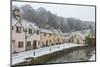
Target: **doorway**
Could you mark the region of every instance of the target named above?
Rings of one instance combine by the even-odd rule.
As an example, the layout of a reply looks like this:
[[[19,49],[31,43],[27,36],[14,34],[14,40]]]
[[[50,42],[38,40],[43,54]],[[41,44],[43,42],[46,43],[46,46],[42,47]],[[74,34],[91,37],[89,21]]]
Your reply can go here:
[[[35,39],[33,42],[33,49],[36,49],[37,47],[36,48],[37,42]]]

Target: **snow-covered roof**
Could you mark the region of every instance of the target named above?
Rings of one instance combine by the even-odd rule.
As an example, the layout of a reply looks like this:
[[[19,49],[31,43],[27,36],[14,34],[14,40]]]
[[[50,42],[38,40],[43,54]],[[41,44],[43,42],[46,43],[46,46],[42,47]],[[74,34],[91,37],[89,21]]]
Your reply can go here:
[[[51,33],[53,33],[51,30],[40,28],[40,32]]]
[[[69,39],[71,37],[75,35],[79,35],[80,36],[84,39],[84,37],[81,33],[77,32],[71,32],[73,33],[68,33],[66,37],[65,38],[65,39]]]
[[[78,34],[76,35],[80,35],[83,39],[87,36],[88,36],[88,35],[90,31],[91,30],[81,30],[83,31],[79,31],[71,32],[67,33],[66,38],[67,39],[68,39],[72,36]]]
[[[85,37],[89,35],[87,34],[89,34],[91,30],[84,30],[82,31],[79,32]]]
[[[66,37],[68,33],[63,33],[65,37]]]
[[[12,20],[11,23],[12,21],[12,26],[14,26],[17,22],[17,20],[13,17],[12,16]]]
[[[40,29],[41,32],[52,33],[64,35],[64,34],[61,30],[53,29],[55,28],[51,29],[47,29],[41,28]]]
[[[39,27],[35,25],[36,24],[30,21],[28,21],[24,19],[22,19],[20,23],[22,24],[22,27],[27,28],[31,25],[34,29],[39,29]],[[13,26],[17,23],[18,23],[16,19],[13,17],[12,18],[12,26]]]
[[[72,36],[72,33],[69,32],[67,33],[65,38],[68,39]]]
[[[81,36],[83,40],[84,39],[86,38],[80,33],[77,33],[77,35]]]
[[[57,34],[59,33],[58,30],[54,29],[52,29],[53,32]]]
[[[24,19],[23,20],[22,18],[21,23],[24,28],[28,28],[30,25],[35,29],[39,29],[39,27],[35,25],[36,24],[30,21],[28,21]]]
[[[58,31],[61,35],[65,35],[64,34],[59,28]]]

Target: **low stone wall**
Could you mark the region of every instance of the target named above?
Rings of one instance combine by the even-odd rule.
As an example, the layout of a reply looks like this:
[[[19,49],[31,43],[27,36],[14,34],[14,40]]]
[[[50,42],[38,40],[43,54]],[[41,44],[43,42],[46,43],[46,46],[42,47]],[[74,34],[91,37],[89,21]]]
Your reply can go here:
[[[32,58],[31,61],[27,62],[27,61],[14,65],[15,66],[21,66],[34,65],[47,64],[44,62],[47,62],[49,60],[55,59],[70,53],[74,51],[74,50],[85,49],[83,48],[88,48],[88,46],[78,46],[74,47],[71,48],[67,49],[66,49],[59,51],[49,54],[44,55],[36,58]]]

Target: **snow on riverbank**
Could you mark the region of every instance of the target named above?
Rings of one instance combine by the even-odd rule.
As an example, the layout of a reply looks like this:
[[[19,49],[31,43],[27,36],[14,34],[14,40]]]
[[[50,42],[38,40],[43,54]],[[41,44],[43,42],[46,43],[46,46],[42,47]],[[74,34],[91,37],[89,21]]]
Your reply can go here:
[[[52,53],[58,51],[62,50],[73,47],[78,46],[82,46],[82,44],[78,44],[68,43],[63,43],[65,44],[56,45],[42,48],[32,50],[19,53],[15,54],[12,55],[12,65],[25,61],[25,58],[32,57],[37,57],[41,56]]]
[[[95,52],[94,50],[90,59],[90,61],[92,61],[96,60],[95,57]]]

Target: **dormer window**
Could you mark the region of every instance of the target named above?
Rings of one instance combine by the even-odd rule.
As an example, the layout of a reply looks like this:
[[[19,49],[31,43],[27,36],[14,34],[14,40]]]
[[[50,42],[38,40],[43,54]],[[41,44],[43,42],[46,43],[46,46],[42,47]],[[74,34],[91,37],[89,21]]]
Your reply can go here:
[[[16,27],[16,31],[17,33],[21,33],[21,27],[17,26]]]
[[[29,29],[29,34],[32,34],[32,29]]]
[[[39,35],[39,30],[37,30],[37,35]]]

